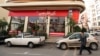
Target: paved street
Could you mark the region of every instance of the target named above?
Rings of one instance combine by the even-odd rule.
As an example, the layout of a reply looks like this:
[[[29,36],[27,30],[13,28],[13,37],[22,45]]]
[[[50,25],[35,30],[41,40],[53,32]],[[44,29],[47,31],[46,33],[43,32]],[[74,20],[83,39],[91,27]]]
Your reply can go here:
[[[87,51],[84,50],[83,53],[83,55],[78,55],[79,49],[80,48],[72,48],[65,50],[61,50],[56,48],[55,45],[56,44],[47,44],[44,46],[39,46],[32,49],[29,48],[24,46],[19,46],[7,47],[4,45],[0,45],[0,56],[96,56],[100,56],[100,49],[95,51],[94,52],[93,50],[91,55],[89,55]],[[96,38],[99,38],[100,41],[100,38],[98,37]]]

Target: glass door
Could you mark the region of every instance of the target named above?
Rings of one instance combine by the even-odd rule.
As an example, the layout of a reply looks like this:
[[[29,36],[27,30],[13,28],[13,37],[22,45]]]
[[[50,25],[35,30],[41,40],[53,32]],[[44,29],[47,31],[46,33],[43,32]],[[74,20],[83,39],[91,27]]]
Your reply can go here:
[[[64,36],[65,32],[65,17],[50,17],[50,24],[49,29],[50,27],[49,32],[50,36]]]

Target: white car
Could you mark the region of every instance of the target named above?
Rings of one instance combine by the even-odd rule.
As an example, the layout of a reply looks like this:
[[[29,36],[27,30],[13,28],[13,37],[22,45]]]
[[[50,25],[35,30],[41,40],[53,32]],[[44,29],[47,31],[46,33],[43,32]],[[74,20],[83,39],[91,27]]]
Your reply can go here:
[[[28,45],[28,47],[33,48],[31,47],[35,47],[33,46],[39,44],[44,44],[45,42],[45,36],[35,36],[28,34],[20,34],[15,37],[10,38],[6,39],[5,40],[6,45],[10,47],[10,46],[15,45]]]
[[[100,31],[96,31],[92,33],[96,34],[94,35],[100,36]]]
[[[66,38],[59,39],[56,43],[57,43],[57,47],[64,50],[68,48],[69,47],[80,47],[80,40],[79,42],[80,38],[80,34],[82,33],[78,32],[76,33],[74,33],[67,37],[65,35]],[[85,34],[87,37],[87,42],[86,46],[92,48],[90,49],[97,50],[98,48],[98,40],[96,39],[97,38],[88,33],[85,33]]]

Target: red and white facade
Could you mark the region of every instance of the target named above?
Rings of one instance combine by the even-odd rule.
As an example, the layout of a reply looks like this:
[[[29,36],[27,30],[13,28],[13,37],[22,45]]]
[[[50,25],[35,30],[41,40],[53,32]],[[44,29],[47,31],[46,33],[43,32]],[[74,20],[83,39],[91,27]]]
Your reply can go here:
[[[79,14],[85,9],[84,4],[81,0],[74,0],[76,1],[72,0],[74,1],[70,0],[65,0],[61,1],[63,0],[56,1],[58,0],[54,1],[32,1],[30,2],[27,0],[27,2],[21,2],[24,0],[20,1],[19,0],[13,1],[13,0],[11,1],[9,0],[9,2],[1,4],[0,6],[3,8],[7,9],[9,11],[8,15],[8,19],[11,19],[12,17],[12,24],[11,26],[12,30],[16,30],[18,27],[18,25],[23,24],[24,24],[23,29],[24,32],[30,32],[30,28],[32,33],[33,31],[34,33],[34,25],[36,25],[36,23],[39,27],[39,29],[37,31],[41,33],[44,32],[46,32],[48,36],[63,36],[67,34],[69,30],[68,29],[69,27],[67,25],[67,17],[70,13],[72,16],[73,20],[77,23],[79,18]]]

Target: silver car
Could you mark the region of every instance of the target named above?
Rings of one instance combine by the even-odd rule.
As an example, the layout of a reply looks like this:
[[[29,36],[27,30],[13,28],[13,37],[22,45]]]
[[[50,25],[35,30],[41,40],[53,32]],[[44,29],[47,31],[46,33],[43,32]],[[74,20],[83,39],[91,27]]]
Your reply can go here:
[[[80,40],[79,42],[80,38],[80,34],[82,33],[79,32],[77,32],[72,34],[69,36],[65,36],[65,38],[61,39],[60,39],[55,43],[57,43],[57,47],[64,50],[68,48],[69,47],[80,47]],[[90,49],[97,50],[98,48],[98,43],[99,43],[97,39],[95,39],[97,38],[88,33],[85,33],[85,34],[87,37],[87,42],[86,46],[92,48]]]

